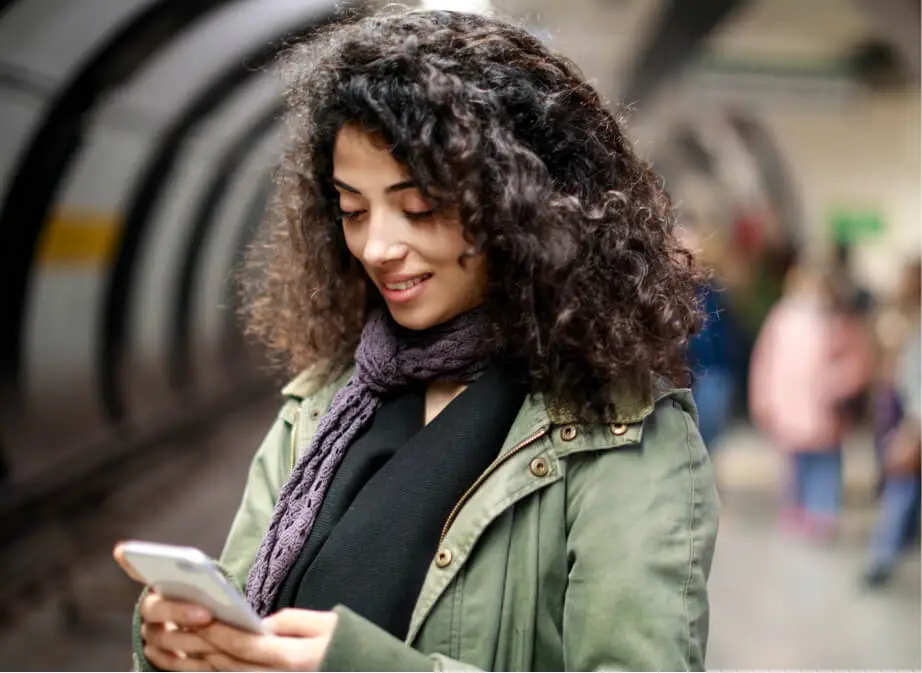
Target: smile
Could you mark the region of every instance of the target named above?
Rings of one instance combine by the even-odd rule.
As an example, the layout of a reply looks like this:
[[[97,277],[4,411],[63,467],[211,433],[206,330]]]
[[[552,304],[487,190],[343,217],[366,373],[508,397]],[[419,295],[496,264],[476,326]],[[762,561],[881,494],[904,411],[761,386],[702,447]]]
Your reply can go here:
[[[396,283],[385,283],[384,287],[389,290],[394,291],[402,291],[410,289],[420,284],[429,278],[432,274],[424,274],[424,275]]]
[[[388,302],[392,304],[406,303],[418,297],[423,292],[427,285],[426,283],[432,276],[432,274],[424,274],[395,282],[382,282],[381,287],[381,293]]]

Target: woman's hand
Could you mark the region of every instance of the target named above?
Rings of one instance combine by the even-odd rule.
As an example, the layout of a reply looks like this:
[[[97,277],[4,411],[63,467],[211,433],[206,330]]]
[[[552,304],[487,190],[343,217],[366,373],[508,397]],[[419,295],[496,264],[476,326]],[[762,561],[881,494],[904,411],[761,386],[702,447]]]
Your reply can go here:
[[[141,603],[140,612],[142,620],[141,633],[144,644],[144,654],[156,667],[169,671],[215,671],[206,658],[216,653],[216,649],[206,640],[199,635],[199,631],[212,621],[212,616],[203,607],[192,604],[168,600],[154,593],[149,593]]]
[[[139,610],[142,621],[141,634],[144,644],[144,655],[158,668],[169,671],[214,671],[205,657],[216,652],[214,647],[197,635],[196,630],[212,622],[212,616],[207,610],[194,604],[168,600],[151,591],[142,601]],[[120,544],[113,551],[113,558],[133,580],[144,583],[124,557]]]
[[[215,621],[196,633],[218,651],[205,655],[206,661],[215,671],[316,671],[325,655],[338,619],[335,613],[296,609],[285,609],[262,621],[268,634],[262,635],[249,633]]]

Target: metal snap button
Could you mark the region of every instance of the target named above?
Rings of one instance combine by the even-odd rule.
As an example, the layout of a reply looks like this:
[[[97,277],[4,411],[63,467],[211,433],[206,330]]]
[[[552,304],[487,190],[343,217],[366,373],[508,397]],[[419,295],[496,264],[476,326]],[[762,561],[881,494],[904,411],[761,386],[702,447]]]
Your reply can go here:
[[[320,416],[320,411],[317,409],[312,409],[310,412],[310,418],[313,420],[317,420]]]
[[[437,552],[435,560],[436,566],[440,568],[445,568],[450,565],[453,559],[453,553],[448,549],[442,549]]]
[[[578,432],[576,426],[572,425],[568,425],[561,428],[560,434],[561,440],[569,442],[576,438]]]
[[[611,433],[616,436],[623,436],[627,432],[628,426],[624,424],[611,424],[610,429]]]
[[[550,470],[548,462],[545,458],[539,457],[532,460],[529,467],[532,474],[537,477],[544,477],[548,474]]]

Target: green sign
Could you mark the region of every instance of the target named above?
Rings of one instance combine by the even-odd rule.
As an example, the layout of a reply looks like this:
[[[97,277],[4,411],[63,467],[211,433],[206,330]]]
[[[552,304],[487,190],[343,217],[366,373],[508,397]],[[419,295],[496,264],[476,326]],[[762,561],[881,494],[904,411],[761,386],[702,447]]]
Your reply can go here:
[[[883,216],[876,210],[859,210],[841,209],[832,212],[831,219],[834,241],[839,244],[849,244],[880,236],[884,230]]]

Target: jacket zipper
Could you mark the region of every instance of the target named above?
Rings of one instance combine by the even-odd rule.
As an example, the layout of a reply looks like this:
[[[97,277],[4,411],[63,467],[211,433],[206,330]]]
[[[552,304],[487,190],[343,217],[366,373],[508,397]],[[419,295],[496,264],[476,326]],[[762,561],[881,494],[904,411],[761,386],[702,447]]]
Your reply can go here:
[[[540,438],[547,434],[549,430],[549,426],[545,426],[529,437],[513,447],[505,453],[498,457],[462,496],[451,511],[442,529],[439,542],[439,548],[442,545],[449,529],[461,508],[469,498],[486,479],[491,474],[502,464],[511,457]]]

